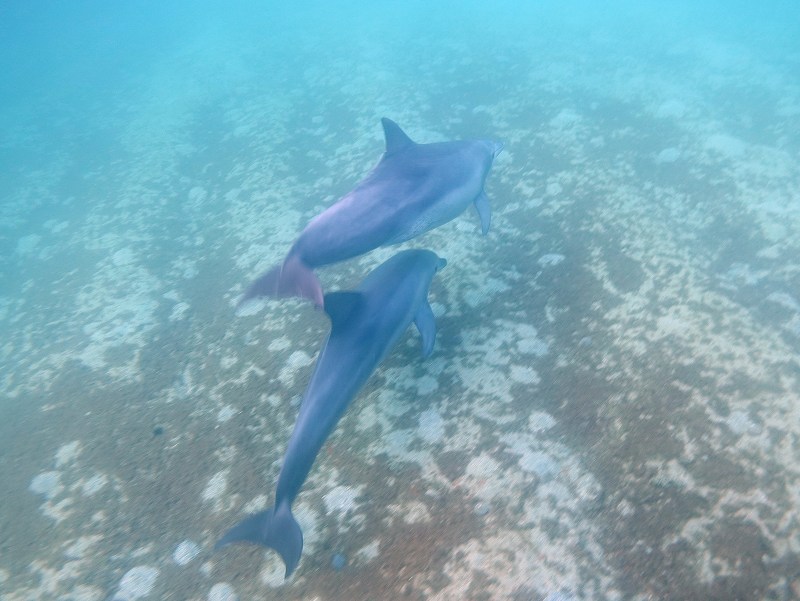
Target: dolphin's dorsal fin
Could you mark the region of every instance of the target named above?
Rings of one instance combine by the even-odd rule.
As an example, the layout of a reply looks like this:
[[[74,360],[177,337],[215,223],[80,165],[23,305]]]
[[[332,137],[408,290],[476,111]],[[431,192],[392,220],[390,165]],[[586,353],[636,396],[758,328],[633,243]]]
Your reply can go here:
[[[325,294],[324,299],[324,310],[328,315],[332,323],[332,329],[339,329],[347,324],[350,318],[362,303],[364,298],[362,293],[354,291],[339,291]]]
[[[415,144],[395,122],[389,119],[384,117],[381,121],[384,129],[386,146],[385,154],[390,154],[407,147]]]

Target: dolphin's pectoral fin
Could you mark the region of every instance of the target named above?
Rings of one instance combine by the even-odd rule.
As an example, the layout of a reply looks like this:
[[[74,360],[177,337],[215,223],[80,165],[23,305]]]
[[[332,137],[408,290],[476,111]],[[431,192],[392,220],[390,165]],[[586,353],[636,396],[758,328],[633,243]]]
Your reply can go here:
[[[388,155],[407,147],[416,145],[395,122],[389,119],[384,117],[381,121],[384,130],[386,146],[385,153]]]
[[[422,354],[423,358],[427,358],[432,352],[434,347],[436,332],[436,327],[435,318],[430,305],[428,302],[424,302],[418,309],[414,317],[414,322],[421,335],[422,341]]]
[[[340,291],[326,294],[324,297],[324,309],[331,321],[332,325],[332,330],[343,328],[348,323],[350,316],[354,314],[363,301],[363,294],[356,291]]]
[[[474,204],[481,222],[482,234],[486,235],[489,230],[491,219],[491,211],[488,198],[483,190],[475,200]]]
[[[285,565],[285,578],[288,578],[298,565],[303,547],[303,539],[302,530],[292,514],[290,506],[283,504],[252,515],[240,522],[228,531],[215,545],[215,550],[232,543],[243,542],[261,545],[274,549],[279,553]]]

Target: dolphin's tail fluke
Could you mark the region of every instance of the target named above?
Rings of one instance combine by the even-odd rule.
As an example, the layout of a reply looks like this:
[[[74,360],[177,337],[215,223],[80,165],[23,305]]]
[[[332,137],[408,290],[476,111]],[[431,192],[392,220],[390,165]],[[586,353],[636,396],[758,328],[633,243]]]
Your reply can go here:
[[[240,542],[246,542],[265,546],[273,549],[279,553],[285,565],[285,578],[289,577],[298,565],[303,547],[303,537],[301,527],[295,519],[288,504],[283,504],[250,516],[231,528],[215,545],[216,550],[231,543]]]
[[[309,299],[320,309],[323,305],[323,295],[321,285],[313,271],[299,257],[290,255],[283,263],[260,276],[251,284],[238,304],[239,307],[251,299],[262,297],[292,297],[296,296]]]

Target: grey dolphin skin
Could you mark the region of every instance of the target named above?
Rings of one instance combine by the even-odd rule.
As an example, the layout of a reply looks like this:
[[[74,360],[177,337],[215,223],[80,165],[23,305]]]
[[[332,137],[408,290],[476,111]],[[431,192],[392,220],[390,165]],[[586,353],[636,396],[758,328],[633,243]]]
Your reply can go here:
[[[342,261],[365,253],[381,246],[403,242],[452,220],[472,203],[476,207],[484,235],[488,232],[490,221],[490,206],[484,191],[484,183],[494,158],[502,148],[502,143],[487,140],[474,140],[421,144],[415,143],[391,120],[384,118],[382,122],[385,135],[386,149],[377,165],[357,186],[334,204],[311,220],[294,243],[282,264],[263,274],[250,285],[240,301],[240,305],[252,298],[268,296],[277,297],[300,296],[313,301],[318,308],[323,304],[322,287],[313,270],[318,267]]]
[[[355,291],[329,293],[324,298],[324,308],[330,318],[332,326],[302,400],[297,420],[290,438],[278,479],[274,506],[247,518],[228,531],[216,544],[215,549],[234,542],[246,542],[263,545],[278,551],[285,565],[285,578],[289,577],[298,564],[303,546],[302,530],[291,512],[291,506],[307,476],[319,451],[351,401],[413,320],[422,337],[422,353],[425,358],[432,352],[435,338],[435,320],[427,298],[433,275],[446,265],[446,261],[429,250],[406,250],[395,255],[372,271]]]

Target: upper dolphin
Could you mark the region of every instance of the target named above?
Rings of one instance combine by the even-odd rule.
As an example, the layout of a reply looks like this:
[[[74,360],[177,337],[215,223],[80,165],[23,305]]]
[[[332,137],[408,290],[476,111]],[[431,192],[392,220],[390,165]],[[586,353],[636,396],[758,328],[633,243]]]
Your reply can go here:
[[[435,320],[427,298],[433,275],[446,265],[446,261],[429,250],[407,250],[397,254],[371,272],[355,291],[330,293],[325,296],[324,308],[331,321],[331,330],[321,352],[302,400],[297,420],[290,438],[278,479],[273,507],[250,516],[230,529],[217,544],[216,548],[235,542],[250,542],[275,549],[283,559],[287,578],[298,565],[303,546],[302,532],[291,511],[291,506],[308,474],[320,449],[351,401],[377,366],[396,343],[413,320],[422,336],[423,357],[432,353],[435,337]]]
[[[487,234],[490,223],[490,206],[484,191],[484,183],[495,157],[503,147],[501,143],[488,140],[473,140],[420,144],[411,140],[396,123],[383,117],[386,149],[377,165],[355,188],[310,221],[293,244],[283,262],[262,275],[249,286],[240,302],[263,296],[298,296],[310,299],[319,308],[323,303],[323,291],[313,269],[357,256],[381,246],[403,242],[445,223],[463,212],[469,204],[474,203],[480,218],[483,233]]]

